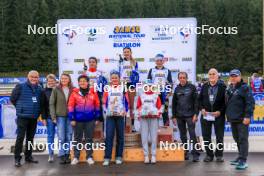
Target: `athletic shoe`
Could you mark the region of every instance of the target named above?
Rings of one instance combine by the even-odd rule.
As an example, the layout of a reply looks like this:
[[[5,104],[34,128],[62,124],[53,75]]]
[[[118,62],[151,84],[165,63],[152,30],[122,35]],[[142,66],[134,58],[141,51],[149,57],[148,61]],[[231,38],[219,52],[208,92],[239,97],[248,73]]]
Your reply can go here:
[[[216,157],[216,162],[224,162],[224,161],[223,157]]]
[[[239,160],[237,159],[230,161],[230,165],[235,165],[235,166],[239,164]]]
[[[149,164],[150,161],[148,156],[145,156],[144,162],[145,164]]]
[[[89,165],[93,165],[95,163],[93,159],[94,158],[89,158],[88,157],[87,162]]]
[[[49,163],[53,163],[54,161],[54,156],[53,155],[49,155],[48,161]]]
[[[236,169],[239,170],[246,170],[244,169],[248,168],[248,164],[245,162],[241,161],[236,165]]]
[[[207,155],[204,159],[203,161],[206,162],[212,162],[213,161],[213,157]]]
[[[155,164],[156,162],[156,158],[157,157],[153,156],[151,158],[151,164]]]
[[[104,159],[104,161],[102,165],[105,166],[109,166],[110,162],[110,160],[108,159]]]
[[[122,164],[122,158],[118,157],[117,156],[115,163],[118,165]]]
[[[71,165],[75,165],[79,163],[79,160],[76,158],[75,158],[71,161]]]

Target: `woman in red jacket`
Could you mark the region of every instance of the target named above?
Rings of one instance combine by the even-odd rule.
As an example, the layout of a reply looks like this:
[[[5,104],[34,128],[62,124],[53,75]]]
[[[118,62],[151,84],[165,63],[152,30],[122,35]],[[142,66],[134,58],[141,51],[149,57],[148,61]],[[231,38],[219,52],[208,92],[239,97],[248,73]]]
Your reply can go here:
[[[85,144],[87,164],[91,165],[95,163],[92,157],[93,149],[93,140],[92,140],[95,124],[99,120],[100,112],[100,102],[98,96],[96,92],[93,88],[89,88],[89,78],[85,75],[81,75],[78,79],[78,83],[80,88],[75,88],[72,93],[69,99],[68,105],[69,117],[71,121],[71,124],[74,128],[74,158],[70,164],[74,165],[78,164],[79,160],[80,153],[80,149],[83,149],[84,145],[82,143],[83,135],[85,139]],[[83,146],[81,147],[79,148],[79,146]]]

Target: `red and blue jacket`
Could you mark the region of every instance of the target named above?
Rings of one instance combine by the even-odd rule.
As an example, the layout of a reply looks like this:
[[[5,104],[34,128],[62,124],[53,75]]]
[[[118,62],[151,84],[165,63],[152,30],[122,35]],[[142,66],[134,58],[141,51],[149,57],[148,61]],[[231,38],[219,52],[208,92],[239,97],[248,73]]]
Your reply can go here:
[[[89,91],[84,97],[78,88],[75,88],[71,94],[69,99],[68,106],[68,115],[70,120],[72,121],[83,122],[87,122],[93,120],[98,120],[98,119],[100,115],[100,101],[97,94],[91,87]]]

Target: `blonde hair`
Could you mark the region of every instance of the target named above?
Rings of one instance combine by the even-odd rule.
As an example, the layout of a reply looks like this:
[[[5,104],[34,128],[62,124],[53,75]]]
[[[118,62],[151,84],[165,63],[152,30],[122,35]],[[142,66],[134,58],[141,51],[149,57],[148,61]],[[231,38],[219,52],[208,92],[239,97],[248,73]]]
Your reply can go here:
[[[28,72],[28,76],[31,75],[38,75],[39,77],[39,73],[35,70],[32,70]]]
[[[49,74],[46,76],[46,80],[51,79],[56,80],[54,81],[58,81],[56,79],[56,76],[53,74]]]

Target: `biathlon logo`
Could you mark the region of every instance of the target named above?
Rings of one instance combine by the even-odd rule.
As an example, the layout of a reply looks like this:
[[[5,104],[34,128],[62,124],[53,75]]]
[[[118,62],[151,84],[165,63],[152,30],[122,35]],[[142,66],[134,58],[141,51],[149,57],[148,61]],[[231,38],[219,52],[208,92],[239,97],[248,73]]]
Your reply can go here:
[[[74,30],[69,29],[65,29],[63,32],[63,36],[64,36],[68,39],[67,44],[70,45],[72,44],[72,40],[77,34],[78,33]]]

